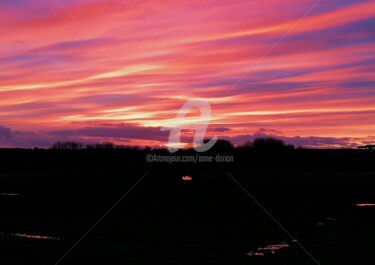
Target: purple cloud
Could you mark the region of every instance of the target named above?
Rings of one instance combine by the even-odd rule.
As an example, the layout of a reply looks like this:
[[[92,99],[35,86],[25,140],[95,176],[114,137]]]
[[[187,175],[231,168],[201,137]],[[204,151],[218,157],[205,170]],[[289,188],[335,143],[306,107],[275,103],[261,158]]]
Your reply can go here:
[[[73,129],[34,132],[26,131],[16,131],[4,126],[0,126],[0,147],[7,148],[13,147],[20,148],[31,148],[35,147],[48,148],[58,141],[77,141],[85,143],[101,142],[106,141],[117,141],[125,143],[132,141],[142,141],[146,140],[158,142],[163,145],[168,139],[169,131],[160,131],[160,127],[142,127],[126,124],[106,126],[103,124],[96,126]],[[360,144],[369,144],[374,137],[359,138],[343,137],[339,138],[331,137],[321,137],[311,136],[307,137],[295,136],[290,137],[282,135],[279,131],[270,129],[260,128],[255,133],[233,136],[223,136],[220,138],[228,140],[236,145],[240,145],[246,142],[252,141],[258,138],[273,137],[283,140],[286,144],[291,144],[297,147],[316,148],[355,148]],[[192,142],[192,136],[182,136],[180,141],[188,143]],[[223,132],[230,130],[229,128],[220,127],[213,130]]]

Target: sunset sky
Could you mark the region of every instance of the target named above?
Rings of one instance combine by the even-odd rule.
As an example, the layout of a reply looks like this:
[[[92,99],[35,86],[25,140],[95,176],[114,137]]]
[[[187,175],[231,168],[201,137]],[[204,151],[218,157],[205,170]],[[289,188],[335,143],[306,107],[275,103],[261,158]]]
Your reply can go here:
[[[86,142],[112,141],[119,144],[159,146],[166,143],[169,132],[161,132],[159,128],[169,125],[183,104],[190,98],[205,98],[212,104],[212,119],[207,135],[216,135],[239,144],[264,135],[276,136],[297,146],[324,148],[329,147],[348,147],[375,142],[375,0],[209,0],[203,1],[149,0],[0,0],[0,147],[48,147],[57,141],[72,140]],[[187,143],[193,131],[184,131],[184,139]]]

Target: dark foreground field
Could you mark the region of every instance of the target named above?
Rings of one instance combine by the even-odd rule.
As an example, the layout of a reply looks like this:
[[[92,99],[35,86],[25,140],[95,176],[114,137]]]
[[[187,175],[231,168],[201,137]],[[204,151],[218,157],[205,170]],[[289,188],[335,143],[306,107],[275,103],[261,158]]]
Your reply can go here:
[[[84,151],[2,150],[0,176],[0,265],[27,264],[33,265],[56,264],[79,239],[148,172],[142,181],[80,242],[57,264],[104,264],[108,265],[127,264],[283,264],[294,265],[323,264],[332,265],[336,264],[375,265],[375,207],[357,207],[358,203],[375,203],[375,170],[372,166],[373,154],[297,154],[299,160],[290,155],[281,159],[255,160],[243,154],[232,165],[191,165],[149,164],[143,162],[146,152]],[[185,175],[192,177],[192,181],[184,181],[180,178]]]

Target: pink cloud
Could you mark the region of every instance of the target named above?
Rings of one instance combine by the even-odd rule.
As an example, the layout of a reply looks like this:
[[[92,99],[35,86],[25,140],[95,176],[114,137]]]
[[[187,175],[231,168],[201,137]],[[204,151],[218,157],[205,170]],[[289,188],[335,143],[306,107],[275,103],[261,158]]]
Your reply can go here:
[[[147,134],[149,128],[159,128],[173,118],[186,99],[194,97],[206,98],[211,102],[214,116],[210,133],[230,137],[253,134],[260,128],[279,131],[285,137],[309,137],[362,138],[375,134],[373,78],[375,56],[373,28],[375,4],[369,0],[321,3],[296,25],[297,20],[317,2],[310,0],[272,1],[272,7],[269,2],[255,1],[182,2],[169,0],[157,1],[61,1],[63,9],[53,1],[27,1],[26,7],[16,0],[3,5],[0,9],[0,123],[17,131],[45,131],[49,135],[46,139],[55,140],[56,134],[50,135],[51,131],[75,131],[75,137],[87,138],[86,123],[132,124]],[[290,32],[271,52],[266,53],[286,32]],[[24,143],[8,139],[4,144],[17,146]],[[141,141],[159,141],[149,136],[137,139]],[[35,136],[28,136],[28,141],[32,143]]]

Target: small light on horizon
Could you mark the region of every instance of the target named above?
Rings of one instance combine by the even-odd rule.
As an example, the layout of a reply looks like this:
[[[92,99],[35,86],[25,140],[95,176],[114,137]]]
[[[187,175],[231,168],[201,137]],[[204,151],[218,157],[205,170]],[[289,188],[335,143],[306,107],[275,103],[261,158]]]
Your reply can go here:
[[[182,177],[182,180],[185,181],[192,181],[192,177],[191,177],[187,175],[186,175]]]

